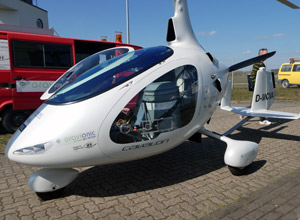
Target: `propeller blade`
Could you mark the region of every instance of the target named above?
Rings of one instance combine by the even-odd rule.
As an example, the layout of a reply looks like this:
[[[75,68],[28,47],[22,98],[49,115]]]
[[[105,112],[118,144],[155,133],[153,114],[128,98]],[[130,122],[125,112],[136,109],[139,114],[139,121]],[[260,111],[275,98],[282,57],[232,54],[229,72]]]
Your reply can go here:
[[[300,7],[299,7],[296,5],[287,0],[278,0],[276,1],[280,2],[293,9],[299,9]]]
[[[246,67],[262,61],[263,60],[265,60],[273,56],[276,52],[277,51],[273,51],[273,52],[268,53],[264,55],[258,56],[247,60],[236,64],[229,67],[228,70],[230,72]]]

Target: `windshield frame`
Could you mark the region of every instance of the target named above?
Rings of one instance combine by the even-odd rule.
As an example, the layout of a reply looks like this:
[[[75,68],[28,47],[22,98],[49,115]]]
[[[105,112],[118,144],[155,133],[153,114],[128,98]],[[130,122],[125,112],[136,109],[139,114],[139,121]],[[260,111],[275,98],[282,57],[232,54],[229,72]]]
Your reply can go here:
[[[48,104],[55,105],[59,105],[70,104],[82,101],[88,99],[106,92],[120,85],[153,67],[154,66],[164,61],[173,55],[174,51],[170,48],[165,46],[157,46],[159,47],[154,47],[137,50],[118,56],[112,59],[106,61],[86,71],[85,73],[78,77],[72,82],[64,86],[52,95],[46,102]],[[115,76],[121,73],[135,69],[131,75],[123,77],[115,83],[111,83],[105,86],[109,80],[115,79]],[[94,92],[87,92],[92,90],[93,86],[99,89]],[[76,98],[72,98],[73,95]],[[72,96],[72,92],[74,93]]]

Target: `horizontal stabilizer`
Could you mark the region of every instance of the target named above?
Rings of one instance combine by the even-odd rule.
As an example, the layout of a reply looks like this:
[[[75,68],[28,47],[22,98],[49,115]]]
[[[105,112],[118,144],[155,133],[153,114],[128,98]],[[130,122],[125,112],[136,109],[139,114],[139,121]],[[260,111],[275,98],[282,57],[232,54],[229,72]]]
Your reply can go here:
[[[236,64],[229,67],[228,71],[231,72],[236,70],[241,69],[245,67],[249,66],[262,61],[263,60],[265,60],[273,56],[276,52],[277,51],[273,51],[273,52],[268,53],[264,55],[258,56],[247,60]]]
[[[242,115],[252,117],[260,117],[271,118],[290,119],[292,120],[300,118],[300,114],[290,113],[277,111],[267,110],[258,110],[252,113],[250,108],[238,107],[225,106],[221,109],[228,111],[236,113]]]
[[[265,100],[260,100],[262,96],[263,95],[256,94],[254,91],[253,99],[253,103],[252,108],[240,107],[232,107],[231,104],[231,93],[232,89],[231,85],[232,81],[228,81],[228,83],[224,96],[221,101],[221,109],[227,111],[250,117],[258,117],[273,118],[290,119],[290,120],[294,119],[298,119],[300,118],[300,114],[291,113],[276,111],[267,110],[270,106],[269,102],[273,102],[274,100],[272,96],[272,99],[267,100],[268,96],[265,96]],[[256,82],[257,85],[256,92],[260,92],[261,88],[258,87],[260,86],[266,88],[273,89],[271,88],[267,84],[273,85],[272,84],[274,83],[269,81],[268,82],[264,80],[271,78],[269,76],[265,76],[270,74],[272,74],[271,73],[264,70],[261,70],[259,74],[258,80],[262,80],[266,83],[264,85],[260,83]],[[267,78],[263,80],[263,76]]]

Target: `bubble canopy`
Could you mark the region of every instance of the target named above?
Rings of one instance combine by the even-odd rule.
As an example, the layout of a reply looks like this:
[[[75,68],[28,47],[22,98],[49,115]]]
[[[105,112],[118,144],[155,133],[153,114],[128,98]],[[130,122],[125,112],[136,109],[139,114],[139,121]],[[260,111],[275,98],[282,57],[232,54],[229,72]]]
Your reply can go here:
[[[54,105],[80,101],[90,98],[105,92],[121,84],[138,75],[157,64],[165,60],[173,54],[173,50],[164,46],[157,46],[159,47],[154,47],[142,49],[123,54],[114,58],[101,63],[93,67],[74,79],[74,80],[61,88],[50,98],[45,102],[48,104],[54,104]],[[88,57],[85,61],[89,62]]]
[[[82,74],[96,66],[104,62],[126,53],[133,51],[135,49],[128,47],[117,47],[110,49],[102,51],[101,51],[92,55],[81,61],[75,65],[63,74],[49,89],[46,93],[49,93],[44,97],[41,99],[47,99],[56,92],[68,84],[73,81]],[[48,95],[49,97],[46,96]]]

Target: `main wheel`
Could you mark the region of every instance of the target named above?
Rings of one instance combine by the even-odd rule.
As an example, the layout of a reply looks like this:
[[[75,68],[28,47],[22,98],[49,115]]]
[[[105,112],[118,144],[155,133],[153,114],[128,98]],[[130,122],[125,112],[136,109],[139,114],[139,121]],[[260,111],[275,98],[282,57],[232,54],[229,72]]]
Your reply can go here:
[[[55,199],[61,197],[62,194],[66,187],[63,187],[63,188],[50,192],[46,192],[40,193],[36,192],[37,196],[43,201],[45,201]]]
[[[281,83],[282,87],[284,88],[288,88],[289,86],[289,81],[287,80],[283,80]]]
[[[19,126],[23,124],[28,117],[29,115],[22,111],[14,111],[10,108],[6,110],[5,110],[3,114],[2,123],[3,126],[6,131],[10,133],[14,133],[18,128]]]
[[[246,172],[246,168],[248,167],[240,168],[229,166],[228,166],[229,171],[235,176],[240,176],[245,174]]]

